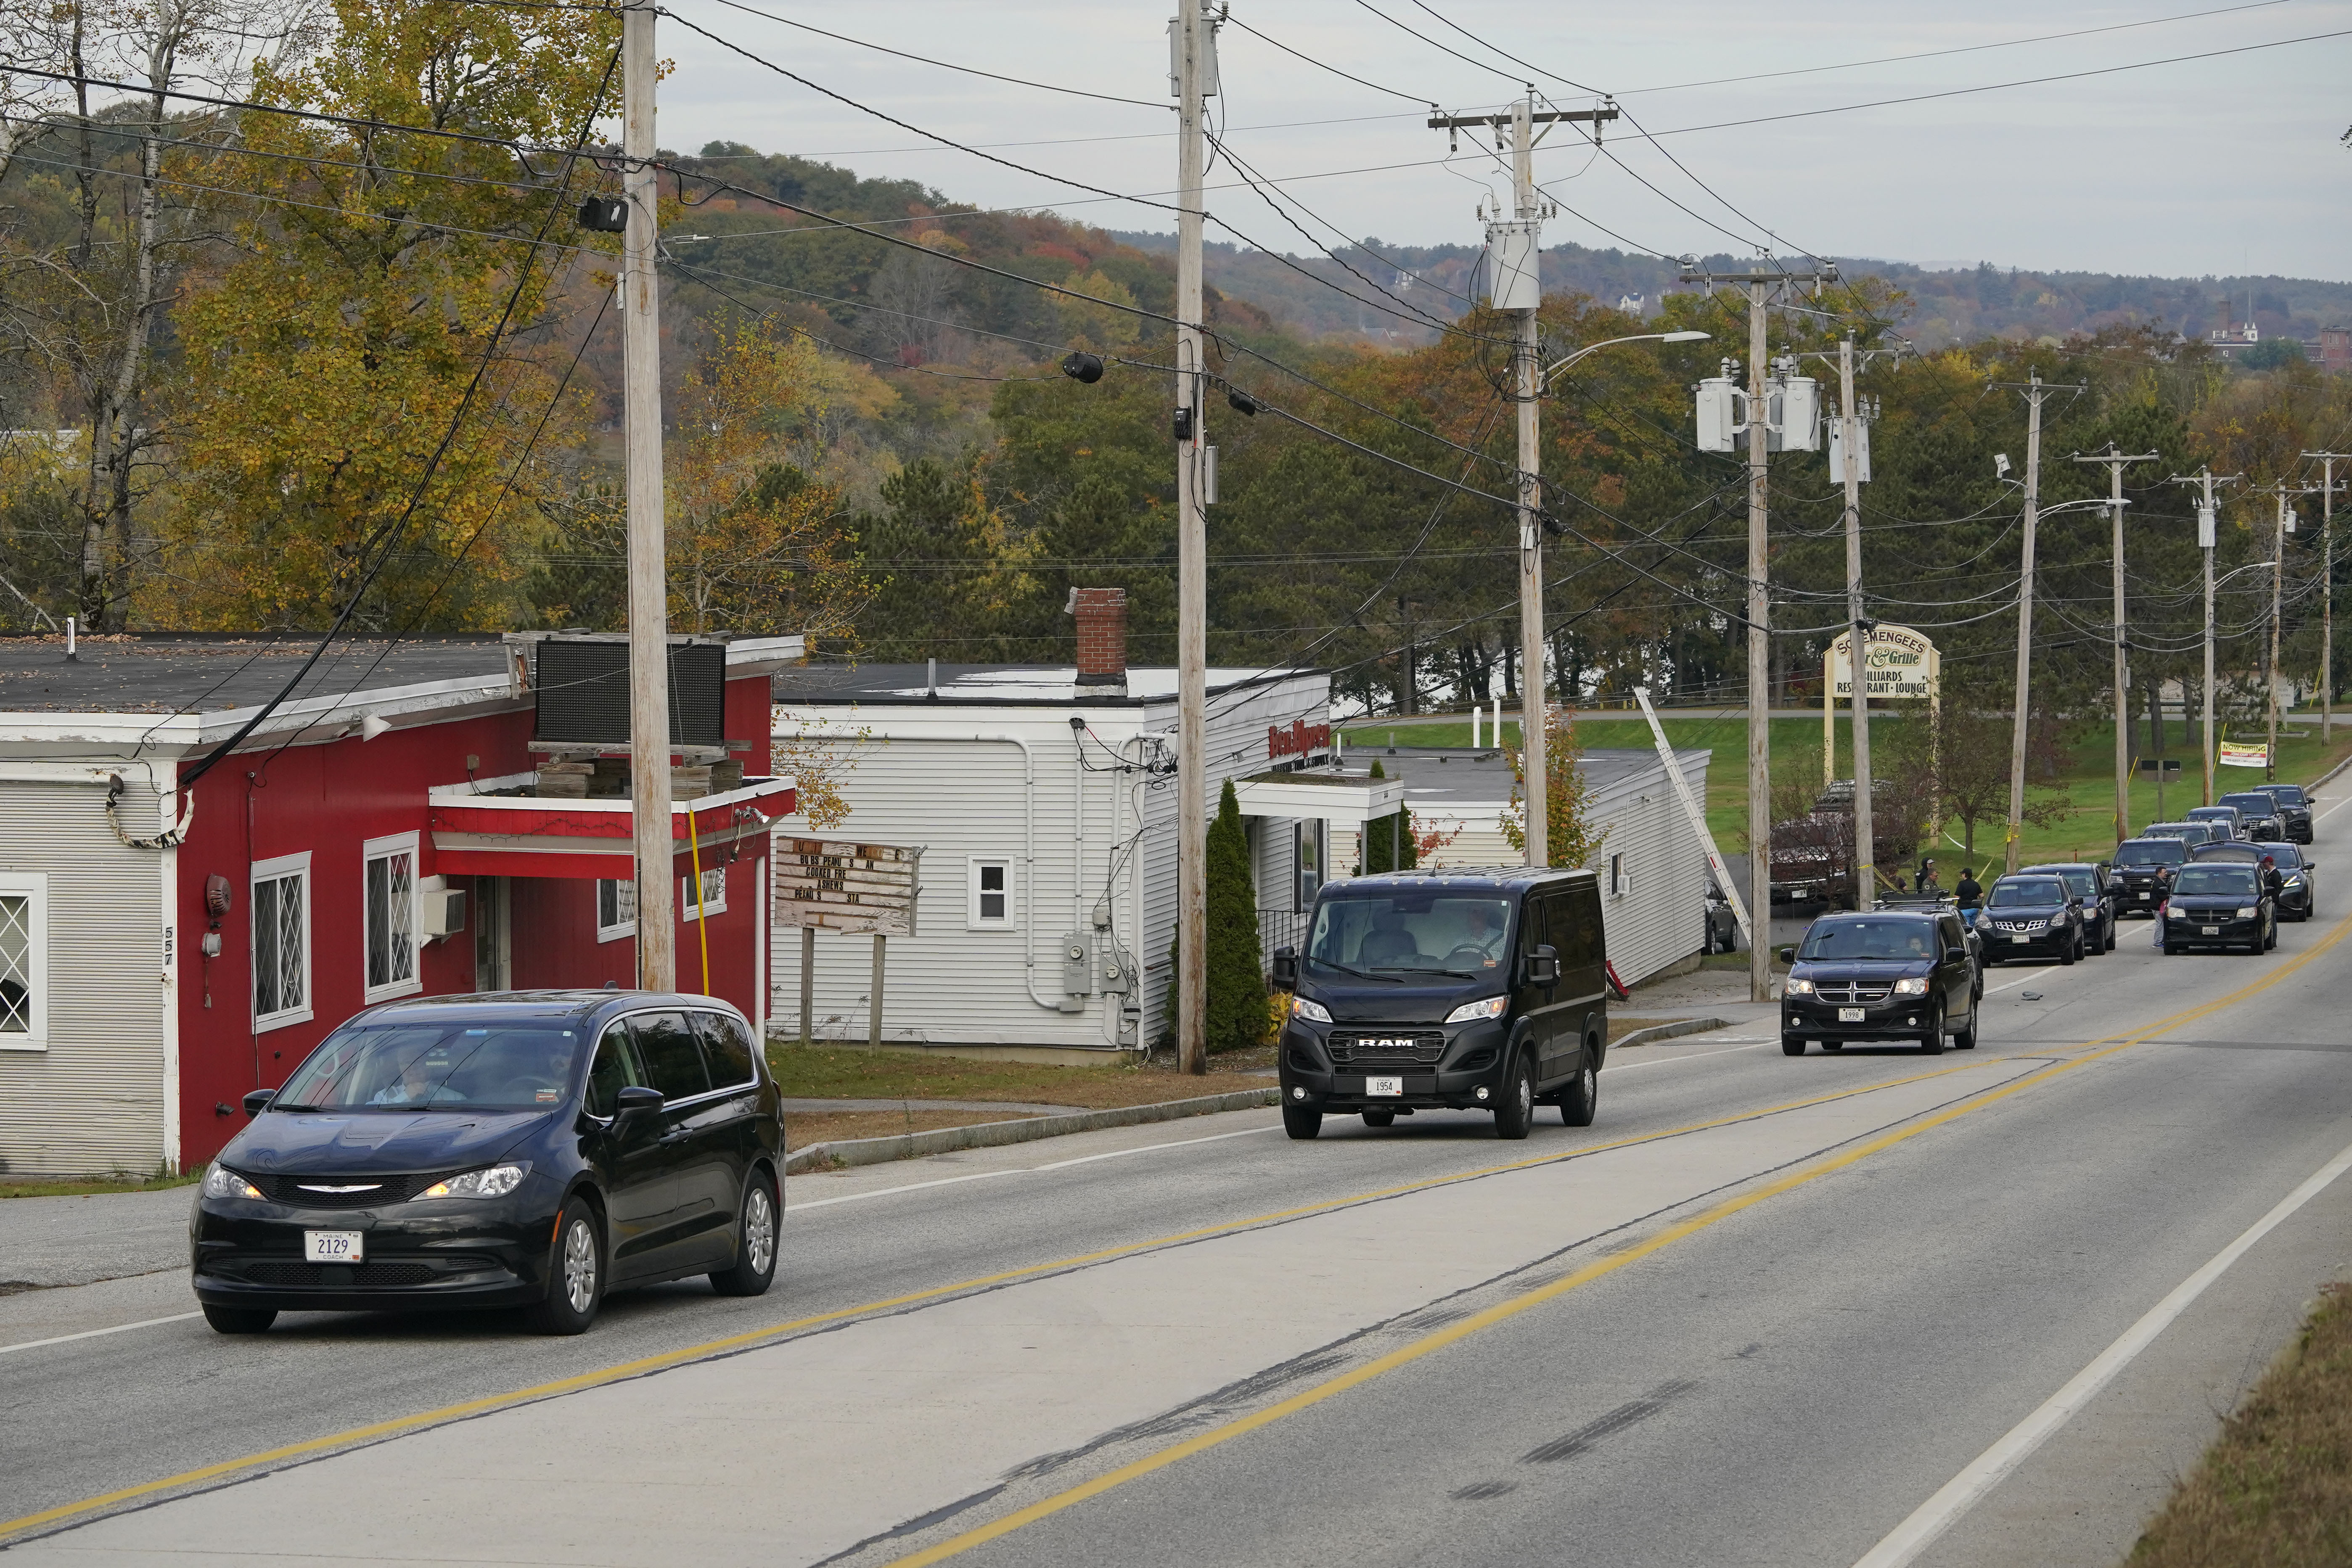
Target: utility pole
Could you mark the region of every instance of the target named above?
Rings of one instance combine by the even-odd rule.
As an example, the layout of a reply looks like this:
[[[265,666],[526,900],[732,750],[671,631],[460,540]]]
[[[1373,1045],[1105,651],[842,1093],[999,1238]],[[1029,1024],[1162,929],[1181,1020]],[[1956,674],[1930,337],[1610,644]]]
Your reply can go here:
[[[2333,571],[2332,527],[2334,485],[2333,463],[2339,460],[2352,461],[2352,455],[2326,452],[2306,452],[2301,455],[2306,460],[2317,459],[2323,462],[2323,482],[2320,488],[2323,505],[2322,555],[2323,621],[2323,643],[2319,682],[2323,746],[2332,742],[2332,591]]]
[[[1861,423],[1855,403],[1853,333],[1850,330],[1839,342],[1843,472],[1839,477],[1844,489],[1849,638],[1849,656],[1854,787],[1853,807],[1856,910],[1867,912],[1874,906],[1874,851],[1865,641],[1867,633],[1862,594],[1862,553],[1859,523],[1860,446]]]
[[[2005,837],[2005,872],[2013,875],[2020,868],[2030,706],[2030,679],[2042,405],[2049,396],[2061,390],[2081,393],[2084,387],[2045,385],[2036,370],[2030,373],[2029,384],[1995,384],[2024,392],[2029,405],[2029,435],[2022,523],[2022,542],[2011,777],[2011,805]]]
[[[1178,688],[1179,701],[1177,1048],[1181,1070],[1197,1075],[1207,1072],[1205,1024],[1207,1006],[1205,859],[1208,811],[1206,801],[1205,656],[1204,374],[1202,189],[1205,161],[1205,98],[1210,83],[1213,33],[1201,0],[1180,0],[1174,39],[1179,96],[1179,231],[1174,437],[1176,445],[1179,521]]]
[[[624,193],[625,207],[621,287],[624,310],[625,483],[630,691],[630,743],[637,964],[640,987],[663,992],[676,989],[675,847],[672,821],[666,572],[657,241],[655,6],[652,0],[629,0],[624,10]]]
[[[1769,502],[1767,458],[1769,436],[1767,320],[1768,292],[1780,284],[1820,286],[1838,279],[1833,264],[1808,275],[1760,268],[1739,274],[1708,274],[1685,264],[1680,275],[1683,282],[1737,283],[1746,287],[1749,316],[1748,461],[1749,521],[1747,595],[1748,764],[1750,894],[1757,907],[1759,930],[1769,931],[1770,894],[1769,706]],[[1772,1000],[1769,943],[1751,942],[1750,982],[1752,1002]]]
[[[2203,555],[2203,664],[2200,740],[2203,755],[2203,805],[2213,805],[2216,794],[2216,757],[2213,733],[2215,660],[2215,589],[2214,555],[2218,533],[2216,486],[2235,482],[2241,476],[2213,476],[2208,467],[2193,477],[2173,477],[2172,483],[2199,485],[2202,490],[2198,510],[2199,544]]]
[[[2273,584],[2266,670],[2267,701],[2267,722],[2264,774],[2267,782],[2275,782],[2279,716],[2277,690],[2282,626],[2284,537],[2294,530],[2295,514],[2288,497],[2309,493],[2309,487],[2290,487],[2283,481],[2265,488],[2276,497],[2276,518],[2273,541]]]
[[[2115,832],[2117,844],[2129,837],[2129,721],[2127,704],[2126,616],[2124,526],[2123,470],[2131,463],[2157,460],[2158,454],[2123,455],[2112,439],[2104,453],[2073,456],[2074,462],[2107,465],[2111,477],[2114,698],[2116,720],[2115,761]],[[2160,787],[2162,769],[2159,756],[2158,773]]]
[[[1513,382],[1517,410],[1524,833],[1525,863],[1532,867],[1549,865],[1545,638],[1543,630],[1539,397],[1542,389],[1538,312],[1542,297],[1538,267],[1540,221],[1545,210],[1531,171],[1536,123],[1590,122],[1597,147],[1601,125],[1620,116],[1614,106],[1587,110],[1536,110],[1532,88],[1507,114],[1431,117],[1427,124],[1455,138],[1463,128],[1511,129],[1514,185],[1513,216],[1488,222],[1487,234],[1492,306],[1514,315]]]

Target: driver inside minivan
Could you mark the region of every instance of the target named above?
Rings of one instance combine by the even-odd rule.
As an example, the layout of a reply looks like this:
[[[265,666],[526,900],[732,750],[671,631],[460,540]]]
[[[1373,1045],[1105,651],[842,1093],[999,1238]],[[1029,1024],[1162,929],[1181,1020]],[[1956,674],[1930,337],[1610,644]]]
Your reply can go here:
[[[1423,971],[1440,973],[1483,970],[1500,966],[1507,932],[1507,910],[1500,900],[1483,899],[1346,898],[1328,900],[1318,909],[1307,956],[1313,962],[1378,971]]]

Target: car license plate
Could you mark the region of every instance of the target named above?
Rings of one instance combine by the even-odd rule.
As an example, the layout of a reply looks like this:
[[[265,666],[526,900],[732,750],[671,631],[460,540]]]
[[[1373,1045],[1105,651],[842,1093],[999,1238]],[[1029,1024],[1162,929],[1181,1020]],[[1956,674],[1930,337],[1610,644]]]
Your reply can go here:
[[[2145,902],[2150,900],[2151,894],[2147,891],[2139,891],[2137,896],[2138,900]]]
[[[1838,1008],[1838,1021],[1843,1024],[1860,1023],[1864,1020],[1864,1009],[1857,1006]]]
[[[2216,925],[2208,925],[2200,928],[2202,935],[2214,936],[2220,934],[2220,928]]]
[[[307,1262],[317,1264],[357,1264],[363,1260],[363,1233],[355,1231],[331,1231],[305,1230],[304,1235],[304,1258]]]
[[[2030,945],[2031,938],[2026,935],[2012,935],[2011,939],[2014,945]]]
[[[1401,1097],[1403,1092],[1402,1077],[1370,1077],[1366,1079],[1366,1095],[1375,1097]]]

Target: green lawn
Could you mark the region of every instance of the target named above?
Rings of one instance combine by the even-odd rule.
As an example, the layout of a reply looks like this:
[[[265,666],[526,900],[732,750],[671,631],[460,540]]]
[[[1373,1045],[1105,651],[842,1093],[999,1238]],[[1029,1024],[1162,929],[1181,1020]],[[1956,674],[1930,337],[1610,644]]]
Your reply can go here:
[[[2073,764],[2063,780],[2074,807],[2066,817],[2048,827],[2026,826],[2021,837],[2021,862],[2104,858],[2113,844],[2113,725],[2102,721],[2085,725],[2070,741]],[[1669,740],[1678,749],[1712,749],[1706,808],[1709,825],[1725,856],[1744,854],[1747,828],[1744,717],[1698,719],[1660,715]],[[1424,721],[1374,720],[1347,728],[1351,765],[1370,765],[1393,730],[1400,744],[1468,746],[1470,736],[1466,718]],[[2332,746],[2322,747],[2315,724],[2307,735],[2299,725],[2282,734],[2278,773],[2281,781],[2310,784],[2352,752],[2352,720],[2346,721]],[[1771,721],[1771,758],[1776,775],[1817,774],[1822,763],[1822,723],[1811,718]],[[1645,720],[1612,714],[1580,714],[1576,721],[1577,738],[1588,748],[1635,748],[1654,744]],[[2169,752],[2183,763],[2181,779],[2164,787],[2166,814],[2173,819],[2201,801],[2201,771],[2195,742],[2175,740]],[[2129,796],[2132,829],[2158,820],[2156,785],[2135,778]],[[1948,887],[1967,855],[1958,825],[1949,824],[1937,859]],[[2000,858],[2003,823],[1978,824],[1974,863]],[[2259,769],[2218,769],[2217,788],[2226,794],[2263,781]],[[1835,776],[1851,776],[1849,725],[1838,723]],[[1507,720],[1505,740],[1516,744],[1521,727]]]

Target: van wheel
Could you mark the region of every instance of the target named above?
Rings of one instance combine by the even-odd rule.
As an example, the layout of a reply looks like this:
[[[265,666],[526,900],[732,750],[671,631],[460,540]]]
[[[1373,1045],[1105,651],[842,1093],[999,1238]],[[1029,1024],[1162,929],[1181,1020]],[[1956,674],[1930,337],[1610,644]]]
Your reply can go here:
[[[1784,1056],[1798,1057],[1805,1054],[1807,1044],[1805,1037],[1801,1036],[1783,1035],[1781,1041]]]
[[[778,1216],[772,1191],[763,1168],[753,1172],[739,1208],[737,1258],[730,1268],[711,1272],[709,1277],[715,1290],[721,1295],[752,1297],[764,1294],[772,1279],[778,1254]]]
[[[1381,1110],[1362,1111],[1362,1120],[1367,1126],[1374,1128],[1386,1128],[1393,1125],[1396,1114],[1393,1110]]]
[[[1952,1045],[1958,1050],[1974,1050],[1978,1043],[1978,1009],[1972,1000],[1969,1014],[1964,1023],[1952,1031]]]
[[[1532,1068],[1523,1053],[1516,1058],[1502,1089],[1502,1097],[1495,1112],[1497,1139],[1508,1141],[1523,1140],[1529,1136],[1533,1125],[1534,1085]]]
[[[1940,1001],[1932,1002],[1927,1026],[1921,1037],[1921,1047],[1925,1055],[1940,1055],[1944,1048],[1944,1017]]]
[[[1597,1073],[1589,1048],[1583,1055],[1578,1075],[1570,1086],[1560,1091],[1558,1101],[1563,1125],[1570,1127],[1586,1127],[1591,1125],[1596,1116],[1598,1093]]]
[[[1283,1107],[1283,1122],[1288,1137],[1297,1141],[1313,1140],[1318,1136],[1324,1114],[1320,1109],[1294,1102],[1286,1102]]]
[[[593,1211],[577,1196],[566,1202],[556,1226],[556,1243],[550,1259],[547,1296],[525,1314],[531,1328],[543,1334],[562,1336],[584,1333],[594,1319],[604,1293],[603,1254]]]

